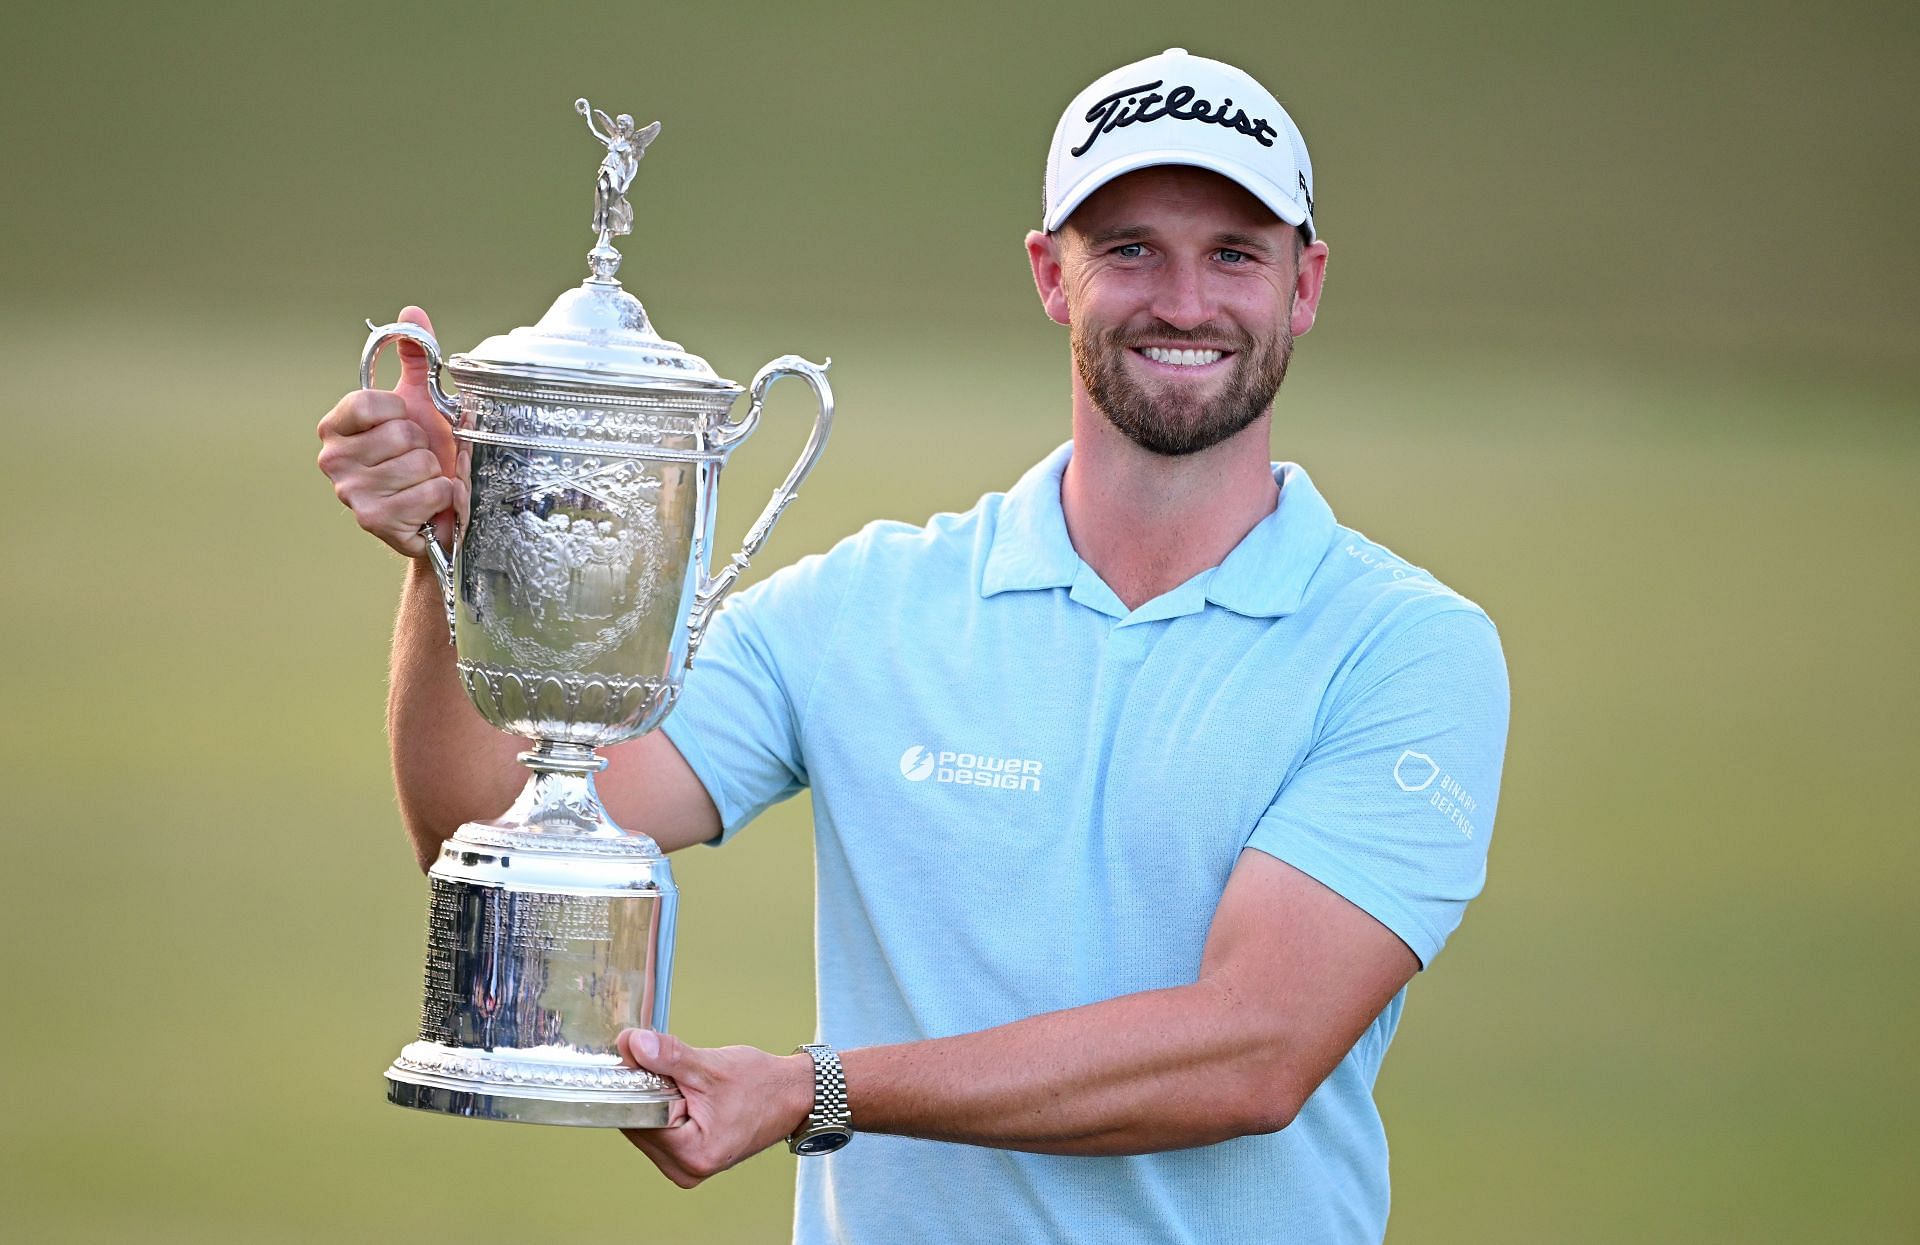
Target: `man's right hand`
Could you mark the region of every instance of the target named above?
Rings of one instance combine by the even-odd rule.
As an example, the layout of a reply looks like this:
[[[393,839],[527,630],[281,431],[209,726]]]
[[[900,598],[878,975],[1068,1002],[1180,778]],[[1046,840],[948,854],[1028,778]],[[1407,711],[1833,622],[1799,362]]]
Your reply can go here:
[[[403,339],[397,342],[403,371],[393,391],[357,390],[346,395],[320,422],[317,430],[322,446],[316,462],[361,527],[407,557],[420,558],[427,552],[419,528],[432,521],[443,545],[450,541],[457,522],[464,522],[468,504],[466,477],[468,449],[453,436],[451,427],[432,402],[428,386],[429,368],[424,349]],[[431,323],[423,310],[409,305],[398,318],[431,330]]]

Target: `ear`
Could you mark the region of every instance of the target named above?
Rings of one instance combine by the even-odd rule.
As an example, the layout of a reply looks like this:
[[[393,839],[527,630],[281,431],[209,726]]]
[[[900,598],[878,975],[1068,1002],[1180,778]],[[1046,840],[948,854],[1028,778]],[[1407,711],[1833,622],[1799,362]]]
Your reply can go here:
[[[1059,252],[1059,236],[1031,230],[1026,237],[1026,247],[1037,291],[1046,314],[1058,324],[1066,325],[1070,323]]]
[[[1294,300],[1289,329],[1296,338],[1313,328],[1322,291],[1329,249],[1324,241],[1317,240],[1302,248],[1299,256],[1294,283]]]

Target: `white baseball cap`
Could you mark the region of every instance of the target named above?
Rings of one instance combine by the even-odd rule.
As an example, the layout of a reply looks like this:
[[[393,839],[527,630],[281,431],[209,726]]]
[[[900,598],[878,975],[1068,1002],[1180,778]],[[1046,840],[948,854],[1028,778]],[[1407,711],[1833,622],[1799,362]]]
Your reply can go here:
[[[1153,165],[1186,165],[1213,171],[1240,184],[1288,224],[1302,228],[1309,239],[1315,238],[1311,163],[1301,133],[1273,95],[1248,74],[1231,65],[1173,48],[1103,75],[1074,98],[1056,126],[1046,168],[1044,231],[1053,233],[1088,196],[1115,177]]]

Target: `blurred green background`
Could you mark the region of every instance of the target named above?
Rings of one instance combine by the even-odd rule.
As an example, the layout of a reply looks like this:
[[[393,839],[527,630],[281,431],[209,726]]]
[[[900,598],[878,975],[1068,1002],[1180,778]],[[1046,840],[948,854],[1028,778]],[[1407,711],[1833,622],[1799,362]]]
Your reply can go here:
[[[625,277],[665,330],[738,379],[778,352],[835,357],[835,443],[755,573],[826,546],[870,517],[920,518],[1001,486],[1066,435],[1066,341],[1037,311],[1022,257],[1051,123],[1072,93],[1104,69],[1172,44],[1235,60],[1275,85],[1310,139],[1332,271],[1319,328],[1302,343],[1275,422],[1275,455],[1307,462],[1340,516],[1485,604],[1502,627],[1514,682],[1513,730],[1489,888],[1433,972],[1420,979],[1378,1091],[1394,1151],[1394,1242],[1908,1241],[1918,1220],[1915,903],[1917,419],[1919,30],[1911,5],[1453,3],[1287,7],[1118,1],[1094,5],[82,5],[24,7],[0,20],[2,484],[9,792],[0,1200],[16,1240],[785,1239],[792,1160],[770,1153],[688,1195],[671,1188],[614,1136],[448,1122],[385,1107],[380,1072],[415,1023],[423,893],[390,802],[382,738],[384,648],[401,564],[358,533],[313,467],[313,423],[352,384],[364,319],[422,303],[452,350],[531,319],[580,274],[597,148],[570,107],[576,95],[666,126],[638,176]],[[686,854],[675,1026],[692,1041],[787,1047],[810,1032],[810,852],[805,800],[778,810],[727,851]],[[737,535],[797,449],[808,404],[796,385],[730,470],[724,509]]]

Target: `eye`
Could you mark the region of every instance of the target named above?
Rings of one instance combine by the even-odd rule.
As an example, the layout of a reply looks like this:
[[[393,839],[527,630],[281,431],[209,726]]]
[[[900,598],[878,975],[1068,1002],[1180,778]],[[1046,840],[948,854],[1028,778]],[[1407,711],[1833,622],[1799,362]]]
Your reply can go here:
[[[1121,258],[1128,259],[1140,258],[1145,252],[1144,245],[1139,243],[1128,243],[1115,248],[1112,253]]]
[[[1232,249],[1222,249],[1216,253],[1218,258],[1224,263],[1233,264],[1238,264],[1250,258],[1243,252]]]

